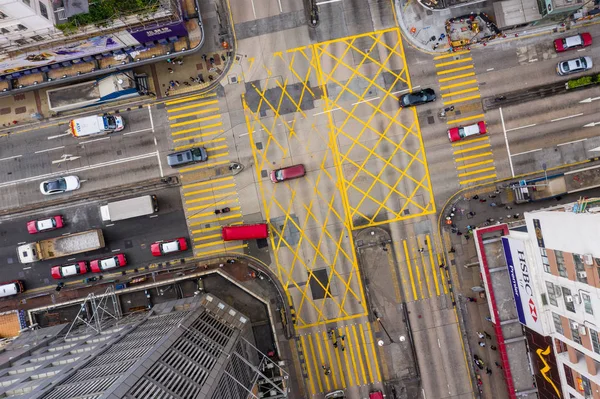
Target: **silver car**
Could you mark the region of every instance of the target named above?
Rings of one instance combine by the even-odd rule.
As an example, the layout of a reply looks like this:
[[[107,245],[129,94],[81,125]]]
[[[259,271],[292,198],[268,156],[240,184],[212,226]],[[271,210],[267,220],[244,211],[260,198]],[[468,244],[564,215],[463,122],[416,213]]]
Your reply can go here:
[[[592,68],[593,64],[591,57],[587,56],[565,61],[559,62],[556,69],[559,75],[564,75],[583,72]]]

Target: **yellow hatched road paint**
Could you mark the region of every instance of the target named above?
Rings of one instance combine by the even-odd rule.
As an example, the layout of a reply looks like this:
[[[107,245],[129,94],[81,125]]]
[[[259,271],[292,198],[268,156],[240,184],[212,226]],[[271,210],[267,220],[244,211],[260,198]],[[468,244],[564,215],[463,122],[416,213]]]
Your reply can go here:
[[[476,94],[476,95],[471,96],[453,100],[443,102],[443,105],[449,105],[472,100],[480,98],[481,96],[480,94]]]
[[[225,215],[227,216],[222,216],[215,218],[211,219],[208,221],[202,222],[205,223],[213,223],[226,220],[235,219],[240,217],[243,215],[241,215],[229,213]],[[191,216],[187,219],[196,219],[211,216],[215,216],[214,212],[212,211],[210,212],[202,213]]]
[[[206,201],[210,201],[221,198],[232,196],[236,196],[238,194],[235,192],[227,192],[225,193],[221,193],[208,197],[197,198],[192,200],[187,200],[186,199],[185,204],[189,204],[201,202]]]
[[[320,363],[329,367],[331,375],[333,374],[333,369],[331,363],[327,363],[323,355],[323,351],[321,345],[321,341],[317,333],[315,336],[316,345],[318,350]],[[324,374],[325,386],[326,384],[327,391],[331,390],[330,381],[329,376]]]
[[[232,200],[230,201],[220,201],[212,203],[201,205],[203,206],[191,207],[186,209],[187,212],[190,212],[198,210],[207,208],[208,206],[212,207],[216,207],[222,205],[229,205],[233,202],[238,202],[237,198]]]
[[[211,112],[218,111],[219,109],[217,106],[216,108],[206,109],[202,109],[191,112],[184,113],[180,114],[172,115],[168,117],[168,120],[171,121],[191,116],[195,116],[205,114]],[[204,103],[193,108],[197,108],[201,106],[205,106],[217,104],[219,102],[216,100]],[[167,112],[174,112],[174,110],[171,110]],[[185,107],[181,107],[183,108],[177,108],[180,109],[185,109]],[[220,117],[218,114],[215,116]]]
[[[474,66],[472,65],[466,65],[468,66],[464,66],[456,68],[445,70],[439,71],[435,73],[438,75],[445,75],[450,74],[456,72],[472,69],[474,69]]]
[[[369,383],[373,383],[375,382],[369,354],[368,351],[368,346],[365,338],[364,329],[361,325],[359,328],[362,343],[361,348],[363,348],[364,352],[365,359],[367,364],[367,368],[369,376]]]
[[[360,381],[358,373],[358,369],[357,367],[353,349],[350,332],[348,326],[345,326],[345,334],[346,338],[345,343],[347,344],[346,349],[346,350],[350,352],[349,355],[352,361],[355,379],[355,380],[359,386],[360,382]]]
[[[228,146],[226,145],[220,145],[222,146],[210,147],[212,148],[207,148],[207,152],[209,153],[217,151],[224,149],[228,149]],[[209,141],[207,141],[207,143],[212,142],[221,142],[226,140],[226,138],[219,138]],[[213,154],[212,157],[217,156]]]
[[[221,248],[209,251],[207,251],[199,252],[196,257],[203,257],[210,256],[215,254],[232,253],[240,253],[235,250],[240,249],[247,248],[247,244],[243,244],[241,245],[226,247],[225,250]]]
[[[209,137],[210,136],[224,132],[224,130],[217,130],[212,132],[197,134],[198,135],[187,136],[179,138],[173,140],[173,142],[187,141],[192,139]],[[193,147],[196,147],[201,146],[201,142],[195,142],[193,143],[181,146],[175,147],[175,151],[176,151]]]
[[[192,234],[200,234],[214,231],[219,230],[223,229],[222,228],[221,226],[212,226],[214,227],[202,228],[204,229],[199,229],[192,231]]]
[[[323,334],[316,333],[320,339],[322,334],[322,339],[319,341],[323,342],[323,345],[327,360],[327,364],[331,367],[331,374],[333,381],[333,386],[335,387],[339,386],[337,382],[337,375],[343,375],[341,368],[335,368],[334,358],[331,355],[331,348],[328,344],[327,333],[323,330],[322,333]],[[334,348],[334,352],[336,352],[335,350]]]
[[[305,341],[305,337],[301,335],[300,338],[300,344],[302,348],[302,353],[304,353],[304,357],[306,360],[306,366],[308,377],[309,383],[309,387],[310,385],[312,393],[314,396],[316,392],[315,389],[314,379],[312,375],[312,371],[309,363],[308,362],[309,357],[307,356],[308,354],[306,345]]]
[[[226,181],[233,181],[233,176],[226,176],[228,177],[218,178],[196,183],[184,185],[182,187],[183,189],[187,189],[193,187],[198,187],[206,185],[209,185]],[[235,184],[232,185],[235,186]]]
[[[206,162],[198,166],[186,168],[180,170],[180,173],[184,173],[190,171],[209,168],[216,166],[225,164],[229,164],[230,163],[227,159],[227,161],[207,162]],[[213,155],[214,159],[215,155]]]
[[[470,51],[468,50],[462,50],[464,51],[460,51],[446,54],[437,56],[432,59],[436,60],[443,59],[454,57],[456,56],[470,53]]]
[[[456,64],[463,63],[467,62],[472,61],[472,57],[468,57],[464,58],[460,58],[456,60],[444,62],[437,64],[434,66],[438,68]]]
[[[429,274],[428,276],[427,269],[425,259],[424,251],[422,252],[419,251],[419,256],[425,278],[427,290],[429,297],[432,297],[432,291],[431,293]],[[417,263],[415,260],[415,264]]]
[[[452,147],[459,147],[469,145],[473,143],[475,143],[489,140],[489,136],[484,135],[477,138],[473,138],[468,140],[464,140],[454,143],[451,144]]]
[[[485,152],[483,153],[477,154],[464,157],[458,158],[455,159],[456,162],[460,162],[469,160],[483,157],[492,155],[492,152]]]
[[[447,123],[449,125],[457,124],[468,121],[475,120],[481,120],[484,118],[484,114],[479,114],[454,120],[448,120]]]
[[[199,119],[192,119],[187,121],[175,123],[171,124],[170,127],[172,128],[191,125],[202,122],[199,117]],[[217,123],[208,125],[200,126],[199,125],[198,129],[209,129],[213,127],[215,127],[222,126],[222,122]]]
[[[371,326],[371,323],[367,322],[367,326],[370,339],[372,355],[375,362],[374,368],[375,368],[377,376],[377,381],[381,381],[380,366],[379,368],[377,353],[376,348],[374,342],[374,338]]]
[[[205,224],[216,223],[223,221],[234,219],[243,217],[241,216],[243,215],[232,214],[234,215],[230,215],[219,218],[207,220],[204,221],[191,223],[190,226],[196,226]],[[214,215],[215,214],[211,212],[211,214],[213,214]],[[203,216],[199,216],[197,217],[201,217]]]
[[[473,92],[480,90],[477,88],[479,87],[473,87],[471,88],[470,88],[453,92],[445,93],[444,93],[440,96],[443,98],[453,97],[452,96]]]
[[[441,78],[437,80],[441,83],[455,80],[462,79],[462,78],[475,76],[475,73],[473,72],[469,73],[468,73],[457,75],[451,77]]]
[[[217,238],[221,238],[221,234],[215,234],[211,235],[199,237],[196,237],[192,240],[195,241],[202,241],[212,239],[210,240]],[[219,228],[221,227],[219,226],[218,226]]]
[[[438,297],[440,294],[440,290],[438,282],[437,273],[437,266],[434,261],[433,256],[433,246],[431,245],[429,246],[428,247],[429,259],[429,263],[430,263],[435,286],[436,294]],[[432,243],[432,241],[429,235],[426,235],[426,238],[427,242]]]
[[[226,157],[230,156],[228,150],[227,152],[215,154],[211,154],[210,157],[212,159]],[[225,161],[225,163],[229,163],[229,161]],[[207,152],[209,151],[207,148]]]
[[[422,283],[421,274],[419,268],[418,262],[417,261],[417,257],[414,252],[414,247],[413,249],[413,261],[415,269],[415,273],[417,277],[417,281],[418,287],[421,297],[421,298],[425,298]]]
[[[360,366],[361,372],[361,374],[363,378],[364,384],[367,384],[367,380],[365,371],[364,364],[362,357],[363,355],[361,352],[361,347],[359,343],[358,336],[356,329],[356,324],[352,324],[352,328],[354,340],[356,347],[356,354],[358,362]]]
[[[482,145],[464,148],[463,148],[459,150],[453,151],[453,154],[457,155],[458,154],[462,154],[480,150],[482,149],[491,147],[491,144],[487,143],[489,144],[484,144]]]
[[[171,100],[163,102],[168,106],[178,104],[205,98],[216,97],[216,93],[208,93],[210,94],[196,95],[190,96],[175,100]]]
[[[213,100],[215,101],[210,101],[188,105],[180,107],[174,108],[169,108],[166,112],[170,113],[192,109],[202,107],[209,105],[218,104],[218,100]],[[216,108],[212,108],[209,110],[217,110],[218,112],[219,108],[217,106]],[[211,112],[205,110],[202,112]]]
[[[459,181],[459,184],[463,185],[484,180],[493,179],[497,177],[497,176],[494,172],[494,174],[484,176],[477,178],[472,179],[463,181]]]
[[[194,248],[199,249],[216,246],[217,245],[224,245],[225,243],[222,239],[220,240],[202,244],[195,245]]]
[[[181,123],[185,123],[189,122],[198,123],[209,121],[210,121],[221,118],[221,114],[218,114],[214,115],[210,115],[205,117],[193,119],[192,121],[181,122]],[[187,133],[190,129],[186,129],[175,132],[174,132],[170,135],[175,136]],[[181,126],[180,123],[178,123],[170,125],[170,127],[174,127]],[[170,117],[170,120],[177,119],[176,117]],[[188,114],[184,115],[180,117],[187,116],[192,116]],[[196,115],[202,113],[200,112],[196,112],[198,113],[193,113]]]
[[[418,300],[418,297],[414,280],[412,272],[410,258],[406,241],[404,239],[403,241],[404,250],[405,256],[405,260],[408,268],[410,281],[411,281],[413,295],[414,301]]]
[[[470,80],[458,83],[448,85],[444,86],[440,86],[440,90],[445,90],[457,87],[459,87],[471,84],[477,84],[477,80],[475,79],[471,80]]]
[[[355,384],[353,384],[352,373],[352,369],[350,366],[349,356],[349,352],[347,348],[343,351],[342,351],[346,366],[346,372],[344,375],[348,377],[348,386],[351,386]],[[344,331],[343,328],[339,328],[338,331],[338,336],[344,335]],[[343,344],[345,348],[345,341],[342,341],[342,346]]]
[[[495,167],[490,167],[476,170],[474,171],[466,172],[458,174],[458,177],[464,177],[482,173],[491,171],[495,170]]]
[[[199,131],[200,128],[198,127],[192,127],[194,128],[190,128],[182,130],[170,133],[173,135],[178,135],[193,132]],[[218,108],[213,109],[216,110],[218,110]]]
[[[200,190],[196,190],[192,192],[188,192],[184,193],[184,197],[185,196],[200,194],[213,192],[215,190],[222,190],[235,187],[235,183],[229,183],[231,184],[218,185],[217,187],[213,187],[205,188]],[[194,187],[198,187],[202,183],[206,182],[202,182],[200,183],[196,183],[187,185],[188,186],[183,188],[185,189],[192,188]]]
[[[345,375],[342,365],[340,354],[343,343],[338,337],[338,348],[333,350],[336,360],[342,387],[342,388],[346,389],[346,384],[344,375]],[[324,338],[326,337],[326,333],[327,332],[323,331]]]
[[[466,169],[480,166],[492,163],[495,162],[492,160],[484,160],[486,161],[482,161],[470,164],[460,166],[456,166],[458,170],[462,170]]]
[[[323,371],[321,365],[317,365],[317,359],[315,353],[314,346],[312,340],[312,335],[308,335],[307,337],[312,358],[316,376],[317,376],[317,380],[319,388],[319,392],[323,392],[323,386],[321,382],[321,372]]]

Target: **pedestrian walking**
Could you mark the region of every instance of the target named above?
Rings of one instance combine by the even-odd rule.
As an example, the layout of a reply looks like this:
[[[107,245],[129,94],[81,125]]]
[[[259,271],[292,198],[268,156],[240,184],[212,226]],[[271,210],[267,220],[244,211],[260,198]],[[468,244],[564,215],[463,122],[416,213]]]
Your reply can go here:
[[[492,322],[491,316],[486,316],[485,319],[486,320],[490,322]]]
[[[483,339],[485,337],[484,333],[477,331],[477,334],[480,339]]]
[[[497,350],[497,347],[493,345],[491,345],[490,348],[491,349],[495,351]]]
[[[503,369],[502,365],[497,361],[495,361],[495,365],[500,369]]]
[[[337,341],[335,342],[333,342],[333,347],[337,349],[338,345]]]
[[[480,347],[485,347],[486,345],[487,344],[483,341],[480,341],[479,344]]]
[[[460,231],[457,231],[456,235],[457,233],[457,236],[461,236],[464,234]]]
[[[492,336],[488,333],[486,331],[482,332],[484,333],[487,339],[492,339]]]
[[[494,202],[493,202],[489,204],[491,208],[492,207],[496,207],[498,205]]]
[[[487,202],[487,199],[479,199],[480,204],[481,203],[483,203]]]
[[[474,215],[475,217],[476,213],[471,211],[471,212],[468,213],[468,215],[473,217]]]
[[[495,189],[494,194],[498,194],[497,195],[501,193],[501,191],[500,190],[496,190]]]
[[[440,269],[444,269],[445,268],[445,264],[444,263],[440,263],[439,266]]]
[[[165,93],[165,97],[168,97],[169,95],[169,90],[166,90]]]
[[[520,215],[520,213],[516,213],[515,215],[514,213],[514,219],[518,219]]]
[[[175,88],[176,84],[175,86],[175,81],[173,80],[172,79],[169,83],[170,88]]]
[[[493,218],[489,218],[485,220],[489,223],[495,222],[494,221],[494,219]]]
[[[471,198],[475,200],[479,199],[479,196],[478,195],[475,195]]]
[[[489,197],[488,198],[492,199],[497,197],[496,196],[495,194],[491,194],[487,196]]]
[[[177,87],[181,86],[180,85],[180,82],[176,80],[174,82]]]
[[[505,207],[506,210],[511,210],[512,208],[512,207],[508,205],[506,206]]]
[[[174,70],[173,69],[169,67],[168,70],[169,74],[175,73],[174,72]]]
[[[323,370],[325,375],[329,375],[331,373],[331,369],[325,365],[322,365]]]
[[[345,335],[340,335],[339,339],[340,338],[343,342],[345,339]]]
[[[419,251],[421,253],[425,252],[424,251],[424,248],[419,248],[418,252]]]
[[[507,219],[511,219],[512,218],[512,214],[511,216],[510,214],[506,216]]]
[[[491,375],[492,374],[492,370],[488,367],[486,369],[486,373],[487,375]]]
[[[213,81],[214,79],[212,75],[208,75],[209,81]]]
[[[186,86],[191,86],[191,84],[189,82],[185,81],[182,83]]]
[[[465,234],[464,238],[468,241],[471,237],[470,236],[469,234]]]

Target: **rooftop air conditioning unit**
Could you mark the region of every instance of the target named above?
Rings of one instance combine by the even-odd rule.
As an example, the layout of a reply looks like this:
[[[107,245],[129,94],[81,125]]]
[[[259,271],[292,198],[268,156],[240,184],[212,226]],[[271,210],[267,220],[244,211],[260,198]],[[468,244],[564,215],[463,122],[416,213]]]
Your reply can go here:
[[[569,295],[565,296],[566,303],[567,302],[572,303],[573,301],[573,297],[570,295]]]
[[[583,256],[582,254],[582,259],[585,264],[589,266],[593,266],[594,262],[593,261],[593,256],[590,254],[584,254]]]
[[[587,331],[586,332],[586,327],[584,326],[580,326],[578,331],[579,331],[580,336],[581,335],[586,335]]]

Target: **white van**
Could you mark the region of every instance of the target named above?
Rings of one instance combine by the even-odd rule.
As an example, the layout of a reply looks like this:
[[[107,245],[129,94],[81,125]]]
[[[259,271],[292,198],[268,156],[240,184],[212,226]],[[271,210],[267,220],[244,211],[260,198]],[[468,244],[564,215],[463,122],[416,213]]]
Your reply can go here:
[[[15,281],[3,283],[0,284],[0,298],[10,296],[16,295],[24,291],[24,287],[22,281],[18,280],[15,280]]]
[[[84,137],[92,135],[97,135],[106,134],[114,132],[118,132],[124,129],[124,122],[122,117],[118,115],[103,115],[101,116],[90,116],[71,120],[69,125],[71,129],[67,130],[75,137]]]

